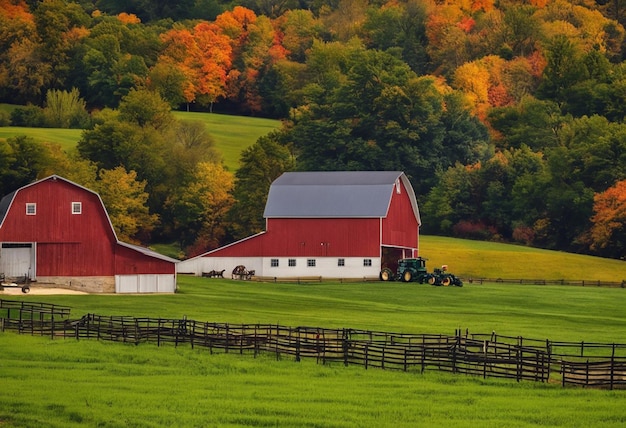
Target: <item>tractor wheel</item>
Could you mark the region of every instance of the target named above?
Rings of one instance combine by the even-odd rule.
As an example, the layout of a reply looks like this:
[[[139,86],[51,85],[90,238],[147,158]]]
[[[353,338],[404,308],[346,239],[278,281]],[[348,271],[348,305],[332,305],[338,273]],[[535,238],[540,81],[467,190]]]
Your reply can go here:
[[[386,268],[382,270],[379,275],[379,279],[382,281],[391,281],[393,277],[393,274],[391,270],[387,268]]]
[[[449,286],[451,283],[451,279],[448,277],[444,277],[441,282],[442,282],[443,287],[444,286]]]
[[[431,285],[435,285],[436,283],[436,278],[434,276],[430,276],[428,279],[428,283]]]
[[[412,272],[408,270],[404,272],[402,276],[402,280],[405,282],[411,282],[411,281],[413,277]]]
[[[26,294],[30,292],[30,287],[28,286],[23,286],[21,289],[22,293]]]

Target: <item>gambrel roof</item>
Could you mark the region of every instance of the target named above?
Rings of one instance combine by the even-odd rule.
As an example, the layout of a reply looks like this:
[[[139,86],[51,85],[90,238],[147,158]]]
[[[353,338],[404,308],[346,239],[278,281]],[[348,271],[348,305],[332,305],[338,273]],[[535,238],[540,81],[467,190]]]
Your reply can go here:
[[[421,224],[418,207],[412,186],[403,171],[320,171],[318,172],[286,172],[272,183],[269,192],[264,214],[264,218],[382,218],[386,217],[394,190],[399,190],[401,181],[408,193],[418,224]]]
[[[56,181],[58,180],[67,183],[84,191],[92,194],[96,196],[102,209],[102,212],[105,217],[112,234],[117,244],[136,252],[172,263],[178,263],[178,260],[169,257],[147,248],[123,242],[118,239],[110,218],[105,206],[99,194],[66,178],[56,175],[51,176],[35,181],[20,188],[12,192],[0,199],[0,230],[2,227],[5,219],[10,209],[12,204],[18,193],[30,187],[49,180]]]

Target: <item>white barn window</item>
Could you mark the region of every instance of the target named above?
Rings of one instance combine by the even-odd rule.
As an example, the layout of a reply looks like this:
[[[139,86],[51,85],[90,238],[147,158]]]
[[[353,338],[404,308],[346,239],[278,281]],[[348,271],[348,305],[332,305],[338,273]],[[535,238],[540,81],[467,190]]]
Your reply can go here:
[[[26,203],[26,215],[36,215],[36,203]]]
[[[370,259],[364,259],[363,262],[363,266],[370,267],[368,266],[372,266],[372,260]]]
[[[279,267],[279,260],[277,259],[271,259],[271,267]]]
[[[346,266],[345,265],[345,259],[341,258],[339,259],[338,260],[338,264],[336,264],[340,267]]]
[[[72,202],[72,214],[82,214],[82,203],[80,202]]]
[[[316,259],[307,259],[307,266],[310,267],[315,267],[316,265]]]
[[[289,259],[288,262],[288,266],[291,267],[295,267],[296,265],[296,259]]]

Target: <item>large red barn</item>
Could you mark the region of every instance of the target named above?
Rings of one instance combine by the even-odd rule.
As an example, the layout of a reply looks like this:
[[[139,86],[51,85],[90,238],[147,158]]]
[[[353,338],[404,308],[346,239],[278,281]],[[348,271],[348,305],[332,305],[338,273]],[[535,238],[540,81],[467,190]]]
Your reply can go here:
[[[4,197],[0,202],[0,272],[9,277],[20,277],[25,275],[41,283],[62,285],[74,289],[93,292],[174,292],[176,288],[176,260],[159,254],[148,249],[121,242],[117,238],[105,208],[98,194],[59,176],[54,175],[25,186]]]
[[[404,173],[395,171],[344,171],[338,172],[286,172],[271,184],[265,209],[266,231],[179,263],[178,272],[198,275],[213,270],[231,272],[235,266],[243,265],[258,276],[273,277],[292,277],[315,276],[338,278],[354,278],[377,277],[382,266],[394,267],[398,259],[418,256],[420,218],[417,202],[412,186]]]

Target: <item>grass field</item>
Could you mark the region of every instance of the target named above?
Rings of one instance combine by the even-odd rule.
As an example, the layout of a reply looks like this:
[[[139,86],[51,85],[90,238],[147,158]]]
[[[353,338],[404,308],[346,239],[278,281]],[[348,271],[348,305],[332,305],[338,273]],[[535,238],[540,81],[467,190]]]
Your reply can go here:
[[[620,427],[626,423],[626,391],[607,391],[562,387],[557,382],[548,384],[486,379],[432,372],[408,373],[332,365],[318,365],[313,361],[276,360],[270,356],[210,354],[207,349],[141,344],[137,346],[89,340],[59,340],[8,333],[0,334],[0,379],[0,427],[80,426],[122,427],[198,426],[379,427],[596,427]],[[74,318],[87,313],[178,318],[235,323],[277,323],[281,325],[360,328],[396,332],[453,334],[456,328],[507,335],[577,341],[626,342],[626,289],[488,284],[453,288],[397,283],[328,283],[303,285],[245,282],[180,276],[180,292],[173,295],[106,295],[10,296],[23,301],[41,301],[70,306]]]
[[[465,240],[443,237],[420,235],[420,255],[428,259],[427,265],[429,270],[446,263],[452,273],[468,278],[544,279],[551,280],[567,279],[572,280],[594,280],[618,282],[626,279],[626,265],[625,261],[533,248],[520,245],[502,244],[482,241]]]
[[[242,151],[256,142],[258,138],[267,134],[280,126],[280,121],[268,119],[210,113],[182,112],[174,112],[175,116],[180,119],[199,121],[205,123],[209,132],[213,138],[217,149],[221,152],[226,166],[232,171],[236,171],[239,166],[239,158]],[[70,129],[40,128],[6,127],[0,127],[0,140],[16,136],[25,135],[33,138],[37,141],[58,143],[65,151],[69,152],[74,149],[82,134],[82,130]],[[5,104],[0,104],[0,110],[10,111],[12,106]]]
[[[256,142],[259,137],[263,136],[280,127],[280,122],[276,120],[260,118],[256,118],[209,113],[185,112],[174,112],[175,116],[180,119],[200,121],[206,124],[207,129],[214,139],[218,149],[223,155],[225,165],[232,171],[236,171],[239,166],[239,158],[242,151]]]
[[[70,152],[75,149],[77,143],[80,139],[83,131],[79,129],[38,128],[29,128],[8,126],[10,127],[0,127],[0,139],[5,139],[17,136],[28,136],[39,142],[50,142],[59,144],[65,152]]]

